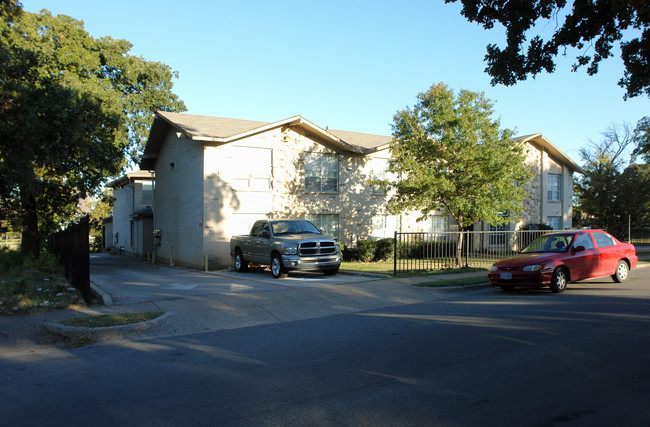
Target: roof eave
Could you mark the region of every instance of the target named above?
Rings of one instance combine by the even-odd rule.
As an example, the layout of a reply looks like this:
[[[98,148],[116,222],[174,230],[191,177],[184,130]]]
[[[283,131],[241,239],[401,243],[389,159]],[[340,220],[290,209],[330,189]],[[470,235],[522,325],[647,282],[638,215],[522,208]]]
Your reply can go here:
[[[525,142],[536,141],[552,155],[557,158],[561,159],[572,171],[585,175],[586,171],[582,168],[566,154],[560,149],[556,146],[541,133],[534,134],[515,138]]]

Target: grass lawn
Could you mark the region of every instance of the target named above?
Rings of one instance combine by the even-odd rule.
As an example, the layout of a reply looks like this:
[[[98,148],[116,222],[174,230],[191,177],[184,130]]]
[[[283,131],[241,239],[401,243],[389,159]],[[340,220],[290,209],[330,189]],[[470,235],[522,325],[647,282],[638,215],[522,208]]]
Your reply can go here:
[[[68,326],[93,328],[100,327],[106,327],[121,326],[155,319],[163,314],[163,312],[144,312],[140,313],[129,313],[91,316],[81,317],[59,321],[59,323]]]
[[[24,258],[16,251],[0,248],[0,313],[9,314],[28,313],[61,308],[77,305],[86,305],[79,291],[72,287],[64,276],[63,269],[53,255],[43,253],[39,259]]]
[[[393,276],[394,270],[394,263],[391,259],[390,261],[368,262],[343,262],[340,268],[342,271],[361,272],[366,273],[381,274]],[[427,275],[446,274],[463,273],[477,271],[487,271],[487,268],[475,268],[469,267],[467,268],[434,270],[414,272],[399,273],[396,277],[406,277]]]
[[[416,284],[413,286],[426,287],[443,287],[464,286],[487,283],[489,282],[486,274],[484,277],[471,277],[455,279],[447,280],[425,282]]]

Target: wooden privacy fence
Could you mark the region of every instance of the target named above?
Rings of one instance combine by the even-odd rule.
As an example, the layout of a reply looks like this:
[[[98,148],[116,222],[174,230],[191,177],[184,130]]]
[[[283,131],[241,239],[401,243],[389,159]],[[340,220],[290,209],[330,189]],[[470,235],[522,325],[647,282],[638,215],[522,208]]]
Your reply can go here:
[[[71,285],[78,289],[88,304],[92,299],[92,293],[90,287],[90,270],[89,265],[90,261],[89,240],[89,217],[85,216],[76,224],[72,224],[65,230],[51,234],[51,246],[52,252],[58,256],[64,265],[66,277],[70,280]]]

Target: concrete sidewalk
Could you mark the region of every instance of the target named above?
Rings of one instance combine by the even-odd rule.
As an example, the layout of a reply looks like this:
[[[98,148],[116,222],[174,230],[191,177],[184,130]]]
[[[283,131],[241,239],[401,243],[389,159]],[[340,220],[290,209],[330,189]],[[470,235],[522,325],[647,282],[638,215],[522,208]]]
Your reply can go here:
[[[34,315],[0,316],[0,329],[12,332],[0,334],[0,355],[31,346],[49,346],[57,341],[46,330],[80,341],[88,340],[92,341],[165,337],[315,318],[392,306],[430,301],[444,298],[449,291],[463,291],[460,287],[447,288],[417,287],[412,285],[419,283],[473,277],[485,277],[487,282],[487,272],[473,272],[399,278],[385,278],[362,282],[336,285],[318,284],[297,288],[279,287],[257,293],[223,292],[207,296],[185,296],[159,301],[151,301],[109,306],[82,307],[51,311]],[[102,328],[79,328],[65,327],[55,322],[65,319],[106,314],[117,314],[130,312],[164,312],[164,315],[152,321],[122,327]]]

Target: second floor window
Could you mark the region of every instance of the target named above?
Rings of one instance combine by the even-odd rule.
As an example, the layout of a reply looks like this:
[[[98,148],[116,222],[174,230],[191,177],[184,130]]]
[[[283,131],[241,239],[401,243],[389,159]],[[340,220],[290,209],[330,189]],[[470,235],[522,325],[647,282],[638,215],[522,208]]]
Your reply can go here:
[[[305,191],[312,192],[338,192],[338,159],[337,155],[333,154],[309,153],[305,158]]]
[[[561,175],[557,174],[548,174],[548,201],[561,201]]]

